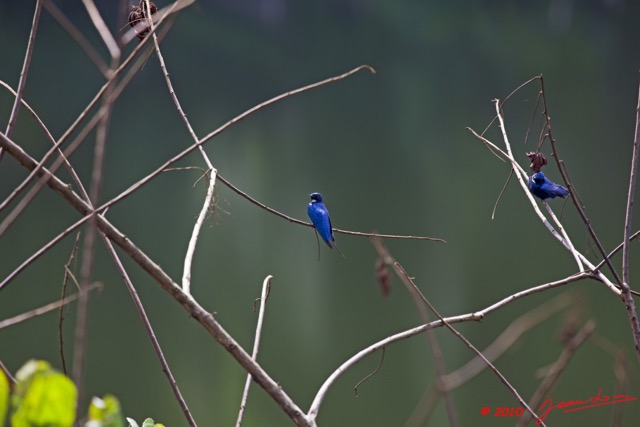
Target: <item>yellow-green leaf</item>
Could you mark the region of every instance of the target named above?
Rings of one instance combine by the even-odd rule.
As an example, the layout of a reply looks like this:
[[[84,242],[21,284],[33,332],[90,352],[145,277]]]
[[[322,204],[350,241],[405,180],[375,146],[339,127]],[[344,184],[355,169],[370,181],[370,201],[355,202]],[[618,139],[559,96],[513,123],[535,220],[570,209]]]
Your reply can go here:
[[[8,410],[8,399],[10,390],[9,381],[4,372],[0,371],[0,424],[4,423],[5,418]]]
[[[16,391],[12,400],[14,412],[11,419],[12,427],[71,427],[75,419],[75,415],[77,391],[75,386],[69,378],[51,368],[47,362],[31,360],[23,366],[16,375],[17,382]]]

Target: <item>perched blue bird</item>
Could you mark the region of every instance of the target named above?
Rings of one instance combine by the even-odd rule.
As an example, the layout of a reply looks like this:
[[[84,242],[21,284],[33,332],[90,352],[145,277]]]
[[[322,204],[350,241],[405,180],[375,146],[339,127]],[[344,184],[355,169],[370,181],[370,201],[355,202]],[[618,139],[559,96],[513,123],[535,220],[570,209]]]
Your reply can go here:
[[[558,197],[564,198],[569,195],[569,191],[566,188],[547,179],[542,172],[537,172],[530,177],[528,183],[528,187],[531,193],[543,200],[550,198],[551,199]]]
[[[308,215],[313,224],[316,231],[325,242],[331,249],[336,248],[344,259],[344,256],[337,247],[336,245],[330,218],[328,210],[323,202],[323,196],[319,193],[311,193],[310,196],[311,200],[307,208]]]

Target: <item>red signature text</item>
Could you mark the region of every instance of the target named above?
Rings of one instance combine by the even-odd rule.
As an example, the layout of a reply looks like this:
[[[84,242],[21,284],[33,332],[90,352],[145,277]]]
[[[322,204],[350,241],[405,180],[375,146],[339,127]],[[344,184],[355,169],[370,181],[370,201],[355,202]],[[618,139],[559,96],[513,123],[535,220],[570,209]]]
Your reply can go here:
[[[550,398],[543,402],[539,409],[541,413],[536,421],[537,425],[544,421],[550,412],[556,409],[564,410],[565,413],[577,411],[601,406],[627,402],[630,401],[637,400],[637,397],[631,397],[623,394],[607,395],[603,395],[601,389],[599,389],[597,394],[585,399],[561,401],[554,405],[554,401]]]

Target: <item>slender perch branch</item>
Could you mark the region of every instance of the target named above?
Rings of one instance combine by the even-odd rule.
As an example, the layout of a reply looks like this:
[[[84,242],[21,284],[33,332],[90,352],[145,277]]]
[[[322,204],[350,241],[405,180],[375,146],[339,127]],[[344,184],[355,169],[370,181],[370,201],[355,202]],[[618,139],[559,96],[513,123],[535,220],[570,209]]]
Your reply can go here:
[[[311,223],[296,219],[280,212],[255,199],[232,184],[221,175],[218,175],[218,179],[230,189],[257,206],[279,217],[293,223],[313,228],[315,226]],[[442,243],[446,243],[444,239],[422,236],[390,235],[386,234],[370,233],[366,233],[354,231],[344,230],[334,228],[332,232],[365,237],[374,237],[390,239],[399,239],[426,240],[437,241]]]

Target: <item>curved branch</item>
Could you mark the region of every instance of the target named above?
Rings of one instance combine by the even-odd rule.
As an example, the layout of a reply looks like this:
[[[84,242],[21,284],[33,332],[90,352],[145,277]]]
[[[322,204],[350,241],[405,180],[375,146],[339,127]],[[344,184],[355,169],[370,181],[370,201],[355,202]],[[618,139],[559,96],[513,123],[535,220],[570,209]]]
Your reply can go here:
[[[471,321],[477,321],[481,320],[488,314],[514,301],[539,292],[558,287],[580,280],[593,277],[593,274],[589,272],[581,272],[557,281],[551,282],[524,290],[508,296],[497,302],[479,311],[443,318],[444,322],[442,320],[438,320],[403,331],[387,337],[365,348],[357,353],[347,360],[341,365],[327,378],[318,391],[313,401],[307,414],[310,421],[314,421],[318,414],[321,405],[329,389],[338,378],[350,368],[359,362],[367,356],[384,347],[401,340],[406,339],[424,332],[429,329],[445,326],[445,322],[449,324]]]

